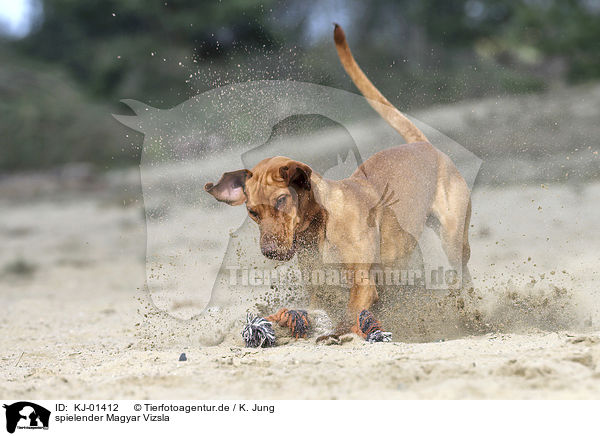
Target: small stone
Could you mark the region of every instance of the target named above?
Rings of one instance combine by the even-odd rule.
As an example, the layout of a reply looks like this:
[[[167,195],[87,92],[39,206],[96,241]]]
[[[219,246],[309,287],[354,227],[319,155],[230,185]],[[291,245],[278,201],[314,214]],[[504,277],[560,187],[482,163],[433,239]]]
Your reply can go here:
[[[187,361],[187,358],[185,353],[181,353],[181,355],[179,357],[179,361]]]

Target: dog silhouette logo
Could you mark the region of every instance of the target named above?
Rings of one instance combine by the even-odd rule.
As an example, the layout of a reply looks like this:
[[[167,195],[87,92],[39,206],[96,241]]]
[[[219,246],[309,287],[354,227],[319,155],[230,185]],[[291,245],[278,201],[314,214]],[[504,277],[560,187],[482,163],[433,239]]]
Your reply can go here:
[[[266,158],[282,156],[304,163],[323,178],[338,181],[349,177],[374,154],[403,143],[399,133],[382,118],[375,115],[370,102],[360,95],[316,84],[288,81],[255,81],[228,85],[201,93],[171,108],[155,108],[134,100],[122,100],[134,115],[114,115],[116,120],[144,135],[140,164],[140,176],[147,228],[146,235],[146,283],[149,297],[157,309],[176,318],[195,322],[199,343],[215,345],[223,339],[224,332],[257,304],[269,305],[274,297],[286,296],[282,304],[300,304],[308,298],[297,275],[298,263],[297,256],[285,261],[269,259],[262,254],[259,243],[259,230],[244,208],[230,208],[216,202],[203,189],[207,182],[218,180],[222,174],[240,168],[250,169]],[[469,186],[473,185],[482,161],[458,143],[414,119],[414,124],[442,151],[453,161]],[[368,231],[378,238],[377,215],[396,213],[400,204],[406,204],[407,193],[391,187],[378,193],[378,200],[367,208]],[[430,264],[436,265],[440,249],[435,233],[425,231],[427,238],[418,242]],[[334,251],[326,249],[322,256],[325,261],[333,260]],[[261,274],[261,282],[245,280],[255,273]],[[405,226],[409,235],[414,230]],[[375,260],[380,255],[376,247]],[[363,171],[365,179],[371,176]]]
[[[48,429],[51,412],[45,408],[32,402],[21,401],[8,405],[4,404],[3,406],[6,410],[6,428],[9,433],[14,433],[16,429]]]

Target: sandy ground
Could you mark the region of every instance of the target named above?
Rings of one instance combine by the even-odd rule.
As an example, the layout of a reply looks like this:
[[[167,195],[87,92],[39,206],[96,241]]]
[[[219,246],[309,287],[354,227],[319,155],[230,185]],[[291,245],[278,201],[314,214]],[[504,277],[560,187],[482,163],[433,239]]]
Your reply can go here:
[[[1,287],[4,309],[0,318],[3,332],[0,338],[2,353],[0,390],[5,398],[140,398],[239,398],[597,398],[600,394],[600,332],[597,328],[597,274],[599,234],[580,230],[597,224],[598,216],[593,200],[600,195],[600,183],[586,186],[575,194],[567,185],[547,188],[484,188],[474,193],[474,203],[478,205],[474,220],[473,251],[473,271],[480,286],[510,272],[530,284],[516,286],[525,294],[549,292],[541,280],[532,285],[533,278],[556,270],[571,295],[566,307],[531,306],[533,313],[508,322],[505,331],[427,343],[368,344],[356,338],[340,346],[316,345],[309,339],[271,349],[259,350],[242,348],[237,329],[222,345],[213,347],[194,346],[195,325],[156,314],[144,290],[144,225],[140,205],[124,206],[88,196],[18,204],[3,209],[1,220],[4,270]],[[506,314],[512,310],[509,300],[500,302],[487,313]],[[559,228],[552,245],[545,245],[546,226]],[[553,310],[575,313],[575,318],[550,319]],[[539,203],[553,211],[549,220],[538,209]],[[177,362],[181,351],[188,355],[187,362]],[[565,329],[550,332],[556,322]],[[559,256],[549,247],[561,247]],[[26,259],[20,267],[15,258]]]
[[[197,339],[199,326],[192,321],[179,321],[157,311],[145,287],[145,255],[146,227],[137,171],[112,172],[87,185],[79,179],[73,186],[59,177],[25,175],[0,182],[0,293],[4,308],[0,313],[0,393],[3,398],[284,398],[289,399],[406,398],[600,398],[600,278],[596,267],[600,264],[600,208],[600,182],[588,179],[577,183],[518,183],[476,186],[473,195],[472,259],[471,266],[478,294],[478,309],[483,315],[483,330],[458,336],[446,336],[442,321],[428,341],[369,344],[355,337],[341,345],[316,345],[313,340],[300,340],[270,349],[244,349],[239,334],[241,320],[218,346],[202,346]],[[429,322],[416,316],[414,322],[426,329]],[[177,361],[183,351],[189,360]]]

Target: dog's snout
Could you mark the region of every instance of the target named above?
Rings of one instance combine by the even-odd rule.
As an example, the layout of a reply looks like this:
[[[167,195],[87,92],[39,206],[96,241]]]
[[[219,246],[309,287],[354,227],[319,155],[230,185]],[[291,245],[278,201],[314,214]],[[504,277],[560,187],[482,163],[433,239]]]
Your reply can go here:
[[[287,247],[282,247],[281,243],[276,236],[272,235],[263,235],[261,238],[261,251],[264,256],[270,259],[276,260],[280,260],[284,261],[288,260],[293,256],[294,252],[293,247],[285,248]]]
[[[275,257],[278,251],[278,244],[277,240],[274,236],[270,235],[262,236],[261,246],[261,250],[264,255],[270,258]]]
[[[262,254],[266,257],[270,259],[274,259],[274,260],[278,259],[278,252],[274,249],[268,249],[263,247],[262,252]]]

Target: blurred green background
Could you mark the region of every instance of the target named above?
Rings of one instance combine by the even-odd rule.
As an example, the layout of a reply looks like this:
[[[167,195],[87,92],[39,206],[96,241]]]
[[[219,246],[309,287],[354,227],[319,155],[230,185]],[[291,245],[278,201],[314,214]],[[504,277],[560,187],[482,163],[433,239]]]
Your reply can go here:
[[[263,79],[291,79],[317,83],[354,91],[337,58],[331,38],[334,20],[344,27],[355,56],[368,75],[394,104],[406,111],[473,98],[541,92],[600,79],[600,0],[380,0],[376,1],[298,0],[284,1],[258,0],[0,0],[0,173],[47,168],[70,162],[90,162],[101,169],[137,164],[142,138],[113,120],[110,113],[130,113],[118,100],[129,97],[162,108],[172,107],[197,93],[232,82]]]

